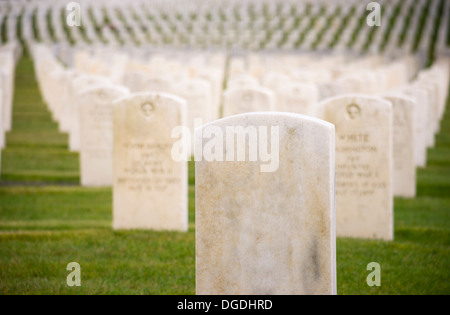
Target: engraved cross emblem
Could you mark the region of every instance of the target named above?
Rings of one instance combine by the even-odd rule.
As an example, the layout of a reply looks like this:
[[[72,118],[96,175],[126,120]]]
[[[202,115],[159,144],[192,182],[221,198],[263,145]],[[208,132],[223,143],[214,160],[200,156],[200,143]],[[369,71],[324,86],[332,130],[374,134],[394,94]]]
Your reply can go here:
[[[354,120],[355,119],[360,117],[361,113],[361,109],[357,104],[351,103],[353,104],[349,104],[346,108],[347,113],[350,119]]]
[[[154,105],[152,103],[148,102],[141,104],[141,111],[144,116],[144,117],[149,118],[153,115],[154,109]]]

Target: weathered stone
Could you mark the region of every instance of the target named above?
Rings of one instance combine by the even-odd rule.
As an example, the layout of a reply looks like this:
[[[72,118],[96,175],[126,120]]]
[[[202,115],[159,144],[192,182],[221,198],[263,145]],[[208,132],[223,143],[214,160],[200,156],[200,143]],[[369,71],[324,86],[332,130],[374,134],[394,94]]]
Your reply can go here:
[[[187,196],[187,161],[178,162],[173,159],[171,153],[172,147],[177,140],[171,137],[173,128],[186,125],[186,101],[172,95],[155,93],[144,93],[133,95],[117,102],[114,109],[114,175],[113,198],[113,229],[145,229],[186,231],[188,227],[187,222],[188,211]]]
[[[416,170],[414,154],[415,141],[414,132],[414,112],[416,105],[414,100],[409,98],[393,95],[385,95],[384,98],[391,102],[393,106],[393,188],[394,196],[413,198],[416,194]]]
[[[361,95],[345,95],[325,100],[320,105],[320,117],[334,124],[336,128],[336,221],[337,235],[345,237],[372,238],[389,240],[393,239],[392,149],[393,138],[392,125],[392,104],[383,99]]]
[[[310,117],[288,113],[249,113],[225,118],[206,125],[196,130],[196,150],[210,151],[211,143],[215,143],[214,158],[208,157],[196,162],[196,288],[198,294],[336,294],[334,203],[334,125]],[[265,168],[277,158],[276,167]],[[218,151],[228,156],[224,161]],[[266,155],[268,147],[271,155]]]
[[[129,91],[125,88],[113,86],[103,86],[105,87],[87,89],[79,94],[78,99],[80,114],[80,144],[81,148],[80,153],[81,183],[84,186],[112,186],[113,182],[113,104],[114,101],[127,95]]]

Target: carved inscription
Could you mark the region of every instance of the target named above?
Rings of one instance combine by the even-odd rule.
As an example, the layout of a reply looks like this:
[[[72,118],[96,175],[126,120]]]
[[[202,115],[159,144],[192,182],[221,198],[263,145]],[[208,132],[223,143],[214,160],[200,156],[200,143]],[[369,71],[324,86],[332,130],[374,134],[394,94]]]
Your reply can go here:
[[[373,195],[377,189],[385,189],[387,184],[379,175],[378,171],[374,169],[372,161],[369,157],[370,154],[376,154],[378,151],[378,146],[371,141],[371,137],[369,133],[363,133],[359,134],[346,134],[337,136],[336,151],[339,157],[336,162],[336,195],[355,195],[362,196]]]
[[[323,102],[319,111],[323,110],[324,116],[327,120],[335,124],[336,130],[336,165],[336,232],[337,236],[393,240],[393,235],[392,152],[392,104],[388,101],[379,98],[359,95],[344,95]]]
[[[131,191],[140,192],[140,191],[153,192],[163,192],[167,191],[169,186],[179,184],[181,179],[179,175],[174,173],[174,166],[170,159],[170,153],[173,143],[160,144],[140,142],[128,142],[123,145],[123,149],[128,150],[128,155],[133,157],[124,165],[120,176],[116,183],[124,186]]]

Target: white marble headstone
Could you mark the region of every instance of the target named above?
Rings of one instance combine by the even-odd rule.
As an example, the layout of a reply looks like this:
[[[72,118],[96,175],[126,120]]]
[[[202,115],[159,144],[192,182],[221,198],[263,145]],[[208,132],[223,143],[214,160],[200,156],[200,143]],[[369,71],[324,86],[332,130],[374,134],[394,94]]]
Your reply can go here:
[[[172,138],[172,132],[175,127],[186,125],[186,101],[172,95],[155,93],[140,93],[129,96],[116,102],[114,106],[114,174],[113,197],[113,229],[142,229],[186,231],[188,227],[187,178],[187,161],[175,161],[172,157],[172,147],[179,139]]]
[[[334,186],[334,126],[321,120],[297,114],[264,112],[236,115],[212,122],[196,130],[196,150],[203,152],[203,159],[196,163],[196,294],[336,294],[336,280]]]
[[[315,107],[319,100],[319,91],[316,85],[312,84],[298,83],[291,83],[278,88],[277,93],[277,103],[276,107],[277,111],[297,113],[307,115],[314,115],[315,111]]]
[[[344,237],[369,238],[393,240],[393,230],[392,155],[393,136],[392,125],[392,104],[384,99],[362,95],[344,95],[325,100],[319,105],[321,118],[334,124],[336,128],[336,227],[337,235]]]
[[[275,110],[275,97],[274,93],[270,90],[265,88],[255,87],[249,87],[247,88],[236,88],[225,91],[223,97],[223,116],[225,117],[238,114],[250,112],[269,111]]]
[[[8,52],[0,52],[0,71],[1,77],[0,79],[1,83],[0,88],[3,94],[3,129],[6,131],[10,131],[12,127],[12,118],[14,86],[14,76],[15,63],[13,54],[9,50]]]
[[[60,87],[62,94],[62,100],[59,124],[59,132],[70,133],[72,125],[72,103],[73,105],[72,86],[73,80],[79,75],[76,71],[72,70],[65,71],[65,78],[64,76],[60,83]]]
[[[91,88],[81,92],[78,96],[78,107],[80,111],[80,150],[81,186],[112,186],[113,182],[113,103],[114,101],[127,95],[130,92],[125,88],[113,86],[105,86],[98,88]]]
[[[48,106],[51,112],[53,120],[59,122],[61,119],[61,115],[63,107],[63,100],[64,94],[63,96],[64,89],[60,86],[64,84],[64,81],[66,77],[66,71],[59,69],[55,69],[47,74],[48,78],[49,84],[48,90],[49,102]]]
[[[1,167],[2,163],[1,161],[2,149],[4,148],[5,144],[5,132],[3,128],[2,114],[3,112],[3,104],[2,91],[0,91],[0,180],[1,178]]]
[[[146,92],[170,93],[173,93],[173,81],[169,75],[152,75],[148,77],[147,77],[143,83],[143,85],[141,91]]]
[[[87,88],[103,86],[110,83],[106,78],[101,76],[87,75],[81,75],[74,78],[71,85],[69,105],[70,124],[69,139],[69,147],[70,151],[74,151],[79,152],[80,148],[80,121],[79,112],[78,94]]]
[[[176,95],[187,101],[187,123],[193,135],[194,129],[194,118],[202,119],[202,123],[205,124],[211,121],[213,112],[212,89],[211,83],[202,79],[192,79],[179,83],[176,87]]]
[[[337,80],[337,82],[342,88],[345,94],[346,93],[368,93],[368,89],[365,85],[366,82],[363,79],[361,74],[353,74],[349,75],[345,75],[341,77]]]
[[[3,126],[3,119],[2,121],[3,113],[3,108],[4,104],[3,99],[3,93],[0,89],[0,150],[4,148],[5,146],[5,132]],[[1,165],[1,158],[0,160],[0,167]]]
[[[429,120],[427,128],[427,145],[430,149],[430,147],[434,147],[435,143],[435,134],[439,128],[438,115],[437,106],[436,108],[437,101],[437,97],[436,92],[433,85],[425,82],[419,82],[415,81],[412,85],[413,87],[418,88],[424,90],[427,94],[427,108],[429,116]]]
[[[409,198],[415,197],[416,193],[416,177],[415,154],[415,146],[416,144],[414,131],[415,101],[412,99],[392,94],[383,97],[392,103],[393,107],[393,188],[394,196]]]
[[[212,87],[212,113],[211,119],[219,119],[221,114],[220,112],[223,89],[224,74],[224,70],[219,67],[214,67],[212,68],[203,68],[196,72],[195,77],[202,79],[207,80],[211,83]]]
[[[414,155],[415,157],[415,165],[419,167],[425,167],[427,164],[427,148],[429,133],[428,127],[431,123],[432,116],[430,112],[431,110],[429,101],[427,91],[419,88],[407,85],[403,87],[400,92],[407,97],[414,99],[415,103],[414,127],[415,151]]]
[[[344,94],[344,87],[341,85],[335,82],[326,82],[318,84],[319,92],[319,99],[322,100],[342,94]]]

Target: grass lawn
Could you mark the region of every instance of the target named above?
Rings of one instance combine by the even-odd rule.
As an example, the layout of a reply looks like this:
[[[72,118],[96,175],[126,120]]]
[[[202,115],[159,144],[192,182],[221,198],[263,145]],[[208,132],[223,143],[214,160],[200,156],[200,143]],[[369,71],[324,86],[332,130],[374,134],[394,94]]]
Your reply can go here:
[[[52,121],[51,115],[47,110],[46,106],[40,96],[38,86],[34,74],[33,64],[30,58],[24,58],[19,62],[16,72],[16,78],[14,96],[13,119],[13,130],[6,135],[7,147],[2,152],[1,182],[25,182],[44,183],[55,182],[75,184],[79,182],[79,170],[78,154],[68,152],[68,135],[59,133],[56,122]]]
[[[79,187],[78,155],[67,151],[67,135],[58,133],[57,128],[40,97],[35,80],[31,61],[25,58],[20,61],[17,71],[14,107],[14,120],[13,131],[7,135],[7,147],[2,153],[2,170],[0,190],[0,294],[195,294],[195,232],[194,199],[194,164],[189,165],[189,229],[188,233],[138,231],[114,232],[111,227],[112,217],[112,192],[109,188],[97,189]],[[429,163],[428,168],[418,169],[418,196],[414,199],[395,199],[395,241],[391,242],[337,238],[337,264],[338,294],[450,294],[450,110],[442,122],[441,134],[437,136],[436,147],[428,151]],[[66,284],[67,264],[74,261],[81,265],[82,287],[71,287]],[[371,262],[378,262],[381,267],[381,287],[368,287],[366,265]]]

